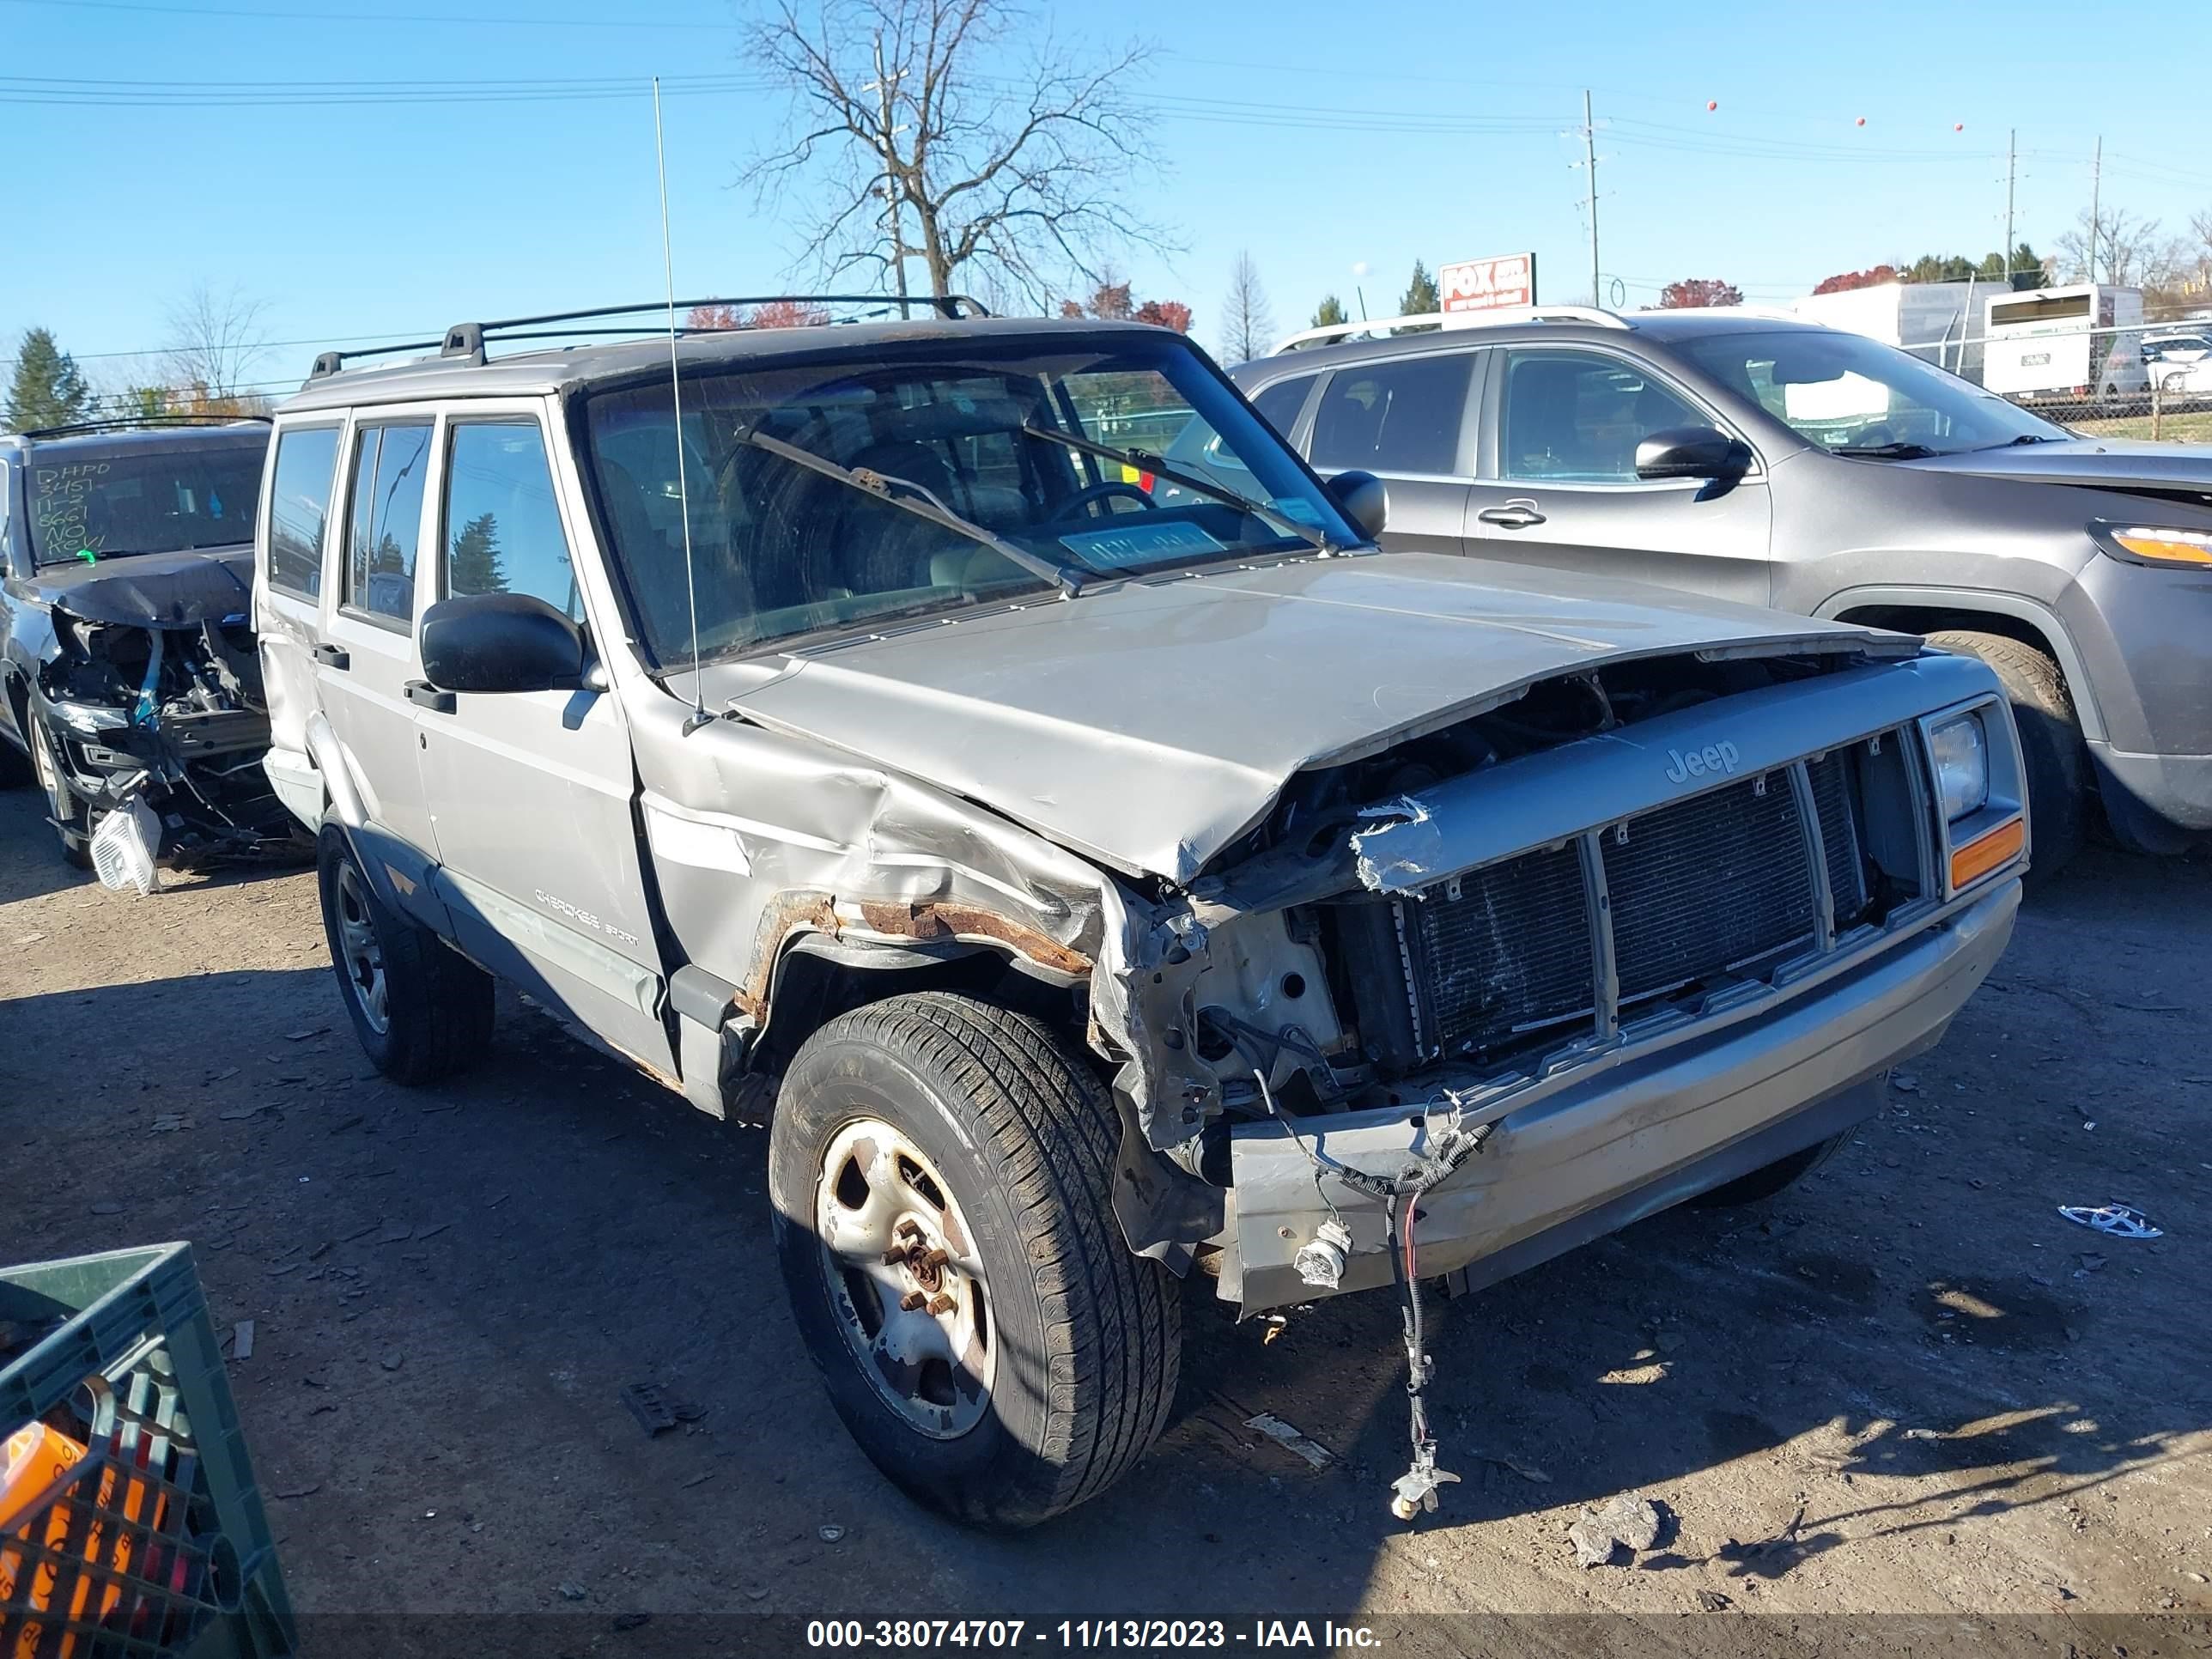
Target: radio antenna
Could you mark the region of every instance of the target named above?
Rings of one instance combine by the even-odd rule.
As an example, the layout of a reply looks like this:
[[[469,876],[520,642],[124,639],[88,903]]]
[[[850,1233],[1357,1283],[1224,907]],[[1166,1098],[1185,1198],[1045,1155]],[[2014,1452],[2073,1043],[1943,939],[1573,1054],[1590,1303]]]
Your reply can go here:
[[[712,721],[704,704],[696,594],[678,355],[678,331],[659,84],[657,75],[652,80],[656,153],[663,245],[674,439],[678,473],[678,488],[693,664],[694,709],[681,728],[686,737]]]

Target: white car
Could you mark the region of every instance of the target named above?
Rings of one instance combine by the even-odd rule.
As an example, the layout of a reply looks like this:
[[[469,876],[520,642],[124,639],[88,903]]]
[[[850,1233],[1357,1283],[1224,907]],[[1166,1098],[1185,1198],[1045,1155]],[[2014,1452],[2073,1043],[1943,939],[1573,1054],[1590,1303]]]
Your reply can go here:
[[[2212,396],[2212,325],[2199,331],[2147,335],[2142,346],[2146,366],[2154,386],[2168,395]]]

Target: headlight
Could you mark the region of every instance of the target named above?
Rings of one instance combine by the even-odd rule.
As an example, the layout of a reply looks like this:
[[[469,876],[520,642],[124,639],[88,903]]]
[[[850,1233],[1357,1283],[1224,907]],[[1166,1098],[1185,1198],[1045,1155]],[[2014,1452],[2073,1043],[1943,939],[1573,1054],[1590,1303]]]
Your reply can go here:
[[[129,726],[128,717],[125,712],[115,708],[68,701],[57,701],[47,705],[62,722],[77,732],[91,736],[103,731],[121,729]]]
[[[1989,772],[1987,741],[1980,715],[1970,713],[1933,727],[1929,732],[1930,748],[1937,778],[1938,788],[1946,821],[1954,823],[1982,807],[1989,798]]]
[[[2101,529],[2103,540],[2123,556],[2136,562],[2154,564],[2212,567],[2212,531],[2109,525],[2092,528]]]

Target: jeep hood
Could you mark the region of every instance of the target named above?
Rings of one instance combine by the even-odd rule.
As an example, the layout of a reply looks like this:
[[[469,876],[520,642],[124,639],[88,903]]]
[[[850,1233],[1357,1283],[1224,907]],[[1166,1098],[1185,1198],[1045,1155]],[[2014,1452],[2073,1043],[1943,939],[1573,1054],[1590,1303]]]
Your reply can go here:
[[[196,627],[203,622],[245,617],[250,611],[253,551],[248,547],[127,555],[96,563],[76,562],[40,568],[24,586],[36,600],[91,623],[153,627]]]
[[[1656,587],[1437,555],[1398,552],[1188,573],[1023,607],[908,626],[883,635],[704,671],[706,703],[764,727],[816,739],[983,804],[1064,846],[1122,872],[1187,882],[1261,818],[1297,772],[1350,762],[1510,700],[1538,680],[1606,662],[1696,652],[1764,655],[1817,651],[1901,658],[1918,649],[1911,637],[1696,598]]]
[[[2166,495],[2179,491],[2212,494],[2212,446],[2078,438],[1974,451],[1892,464],[1919,471],[1973,476],[2025,482]]]

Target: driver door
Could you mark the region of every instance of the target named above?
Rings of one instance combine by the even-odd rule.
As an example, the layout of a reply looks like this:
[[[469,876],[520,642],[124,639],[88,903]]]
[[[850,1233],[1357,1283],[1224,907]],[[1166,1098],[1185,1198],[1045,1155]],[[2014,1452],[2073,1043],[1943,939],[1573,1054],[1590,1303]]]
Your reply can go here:
[[[1633,466],[1637,443],[1656,430],[1692,425],[1728,427],[1713,413],[1641,362],[1594,348],[1534,347],[1498,350],[1489,393],[1493,416],[1485,422],[1481,472],[1469,495],[1467,524],[1470,548],[1486,556],[1660,584],[1699,595],[1761,605],[1769,603],[1771,508],[1763,466],[1731,483],[1639,479]]]
[[[675,1068],[660,1011],[664,973],[641,869],[630,739],[617,698],[606,690],[457,695],[415,688],[424,787],[440,859],[439,890],[468,954],[521,984],[634,1058],[665,1073]],[[434,457],[428,603],[448,597],[500,592],[532,594],[582,624],[587,620],[575,573],[571,498],[556,486],[540,407],[535,403],[474,403],[441,420]]]

